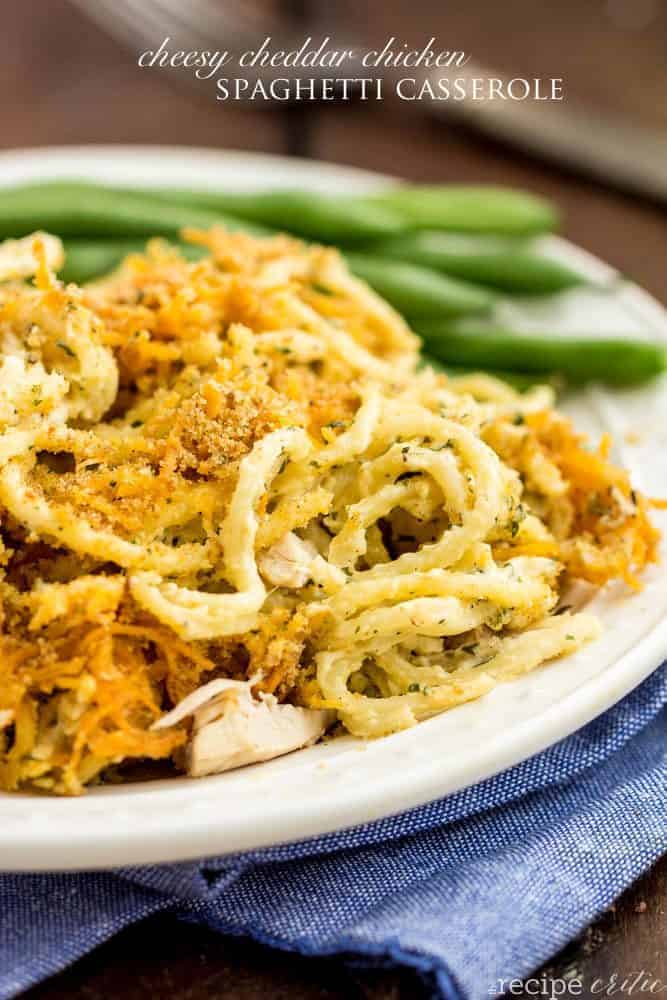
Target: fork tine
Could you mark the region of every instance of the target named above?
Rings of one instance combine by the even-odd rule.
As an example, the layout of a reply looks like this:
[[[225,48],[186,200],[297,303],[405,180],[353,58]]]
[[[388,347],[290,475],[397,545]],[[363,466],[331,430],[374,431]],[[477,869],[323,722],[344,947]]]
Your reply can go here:
[[[256,7],[241,0],[231,15],[226,5],[215,4],[208,0],[191,0],[186,8],[180,0],[72,0],[106,31],[116,36],[121,35],[125,43],[136,49],[138,40],[145,45],[157,44],[166,37],[173,38],[179,47],[187,51],[200,51],[223,44],[232,51],[237,51],[257,40],[258,29],[265,36],[280,30],[280,24],[274,16],[264,17]]]
[[[193,23],[197,25],[197,34],[208,34],[209,40],[220,46],[227,37],[242,38],[245,45],[256,40],[257,32],[267,35],[276,31],[283,33],[284,27],[271,11],[259,8],[248,0],[242,0],[232,4],[226,3],[217,3],[212,0],[191,0],[186,8],[181,0],[153,0],[153,4],[160,7],[174,19],[178,20],[192,31]]]

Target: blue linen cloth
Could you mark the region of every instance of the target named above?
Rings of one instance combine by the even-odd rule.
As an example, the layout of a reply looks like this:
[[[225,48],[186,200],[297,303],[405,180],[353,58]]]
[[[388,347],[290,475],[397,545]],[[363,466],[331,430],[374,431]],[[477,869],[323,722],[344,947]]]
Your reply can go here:
[[[160,911],[203,924],[228,935],[247,935],[266,944],[307,955],[342,955],[345,959],[402,963],[429,977],[435,995],[451,1000],[476,1000],[499,992],[500,981],[528,975],[576,934],[667,849],[666,787],[667,673],[666,664],[619,704],[573,735],[531,759],[472,788],[401,815],[309,841],[196,862],[99,873],[0,875],[0,999],[12,997],[61,969],[129,925]]]

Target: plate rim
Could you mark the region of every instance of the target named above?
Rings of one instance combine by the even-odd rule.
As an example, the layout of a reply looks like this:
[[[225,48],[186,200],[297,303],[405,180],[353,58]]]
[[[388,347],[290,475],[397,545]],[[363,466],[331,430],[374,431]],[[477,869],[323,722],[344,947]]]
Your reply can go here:
[[[182,860],[225,854],[320,836],[397,814],[471,786],[541,752],[608,710],[661,664],[667,653],[667,618],[649,628],[638,643],[613,664],[614,676],[602,684],[603,671],[554,701],[538,715],[480,745],[454,780],[443,781],[436,760],[428,768],[421,765],[418,782],[397,782],[391,774],[370,789],[360,783],[348,782],[347,790],[318,811],[291,807],[286,814],[271,801],[258,826],[256,815],[249,834],[247,818],[211,816],[212,796],[205,794],[221,777],[150,783],[98,790],[80,799],[56,799],[31,795],[0,794],[0,818],[11,822],[0,824],[0,864],[5,871],[83,870]],[[186,146],[92,144],[72,146],[41,146],[0,152],[0,187],[5,186],[8,167],[36,166],[35,174],[56,177],[52,166],[63,166],[70,177],[77,159],[104,158],[106,165],[116,164],[130,174],[130,160],[183,159],[205,170],[225,160],[229,168],[253,162],[266,168],[277,167],[281,173],[334,173],[366,189],[400,179],[350,165],[259,152]],[[120,800],[145,796],[147,806],[160,799],[197,799],[201,788],[204,807],[191,814],[175,810],[168,830],[131,820],[132,806],[125,811]],[[629,283],[627,296],[667,340],[667,313],[657,300],[639,286]],[[612,276],[616,272],[597,257],[558,236],[555,242],[575,250],[582,260]],[[171,785],[182,793],[170,795]]]

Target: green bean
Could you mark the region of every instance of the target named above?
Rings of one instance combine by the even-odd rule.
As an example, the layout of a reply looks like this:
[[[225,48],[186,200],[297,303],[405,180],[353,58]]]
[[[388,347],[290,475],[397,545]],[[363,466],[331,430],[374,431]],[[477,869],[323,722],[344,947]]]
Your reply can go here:
[[[531,235],[552,230],[556,227],[558,219],[554,206],[545,199],[525,192],[489,186],[463,186],[454,184],[438,186],[398,186],[388,189],[372,198],[375,203],[399,211],[412,228],[442,229],[462,232],[510,235]]]
[[[246,192],[196,191],[170,188],[117,188],[80,181],[54,181],[0,189],[0,235],[22,235],[39,225],[62,235],[95,236],[141,236],[151,234],[176,235],[184,225],[206,227],[218,222],[232,229],[257,230],[257,224],[326,242],[356,243],[394,236],[413,226],[462,230],[472,232],[530,233],[549,229],[555,219],[547,203],[528,195],[491,188],[461,188],[456,186],[436,188],[396,188],[374,197],[340,196],[289,190]]]
[[[171,202],[218,210],[306,237],[326,242],[354,242],[391,236],[413,227],[443,228],[469,232],[531,234],[554,229],[557,219],[554,208],[545,200],[526,193],[493,187],[466,187],[455,185],[435,187],[419,187],[405,185],[371,196],[335,195],[287,189],[252,192],[197,191],[178,189],[152,189],[145,194],[167,199]]]
[[[439,360],[456,366],[490,368],[528,372],[558,372],[564,374],[568,380],[577,383],[599,380],[616,384],[630,384],[651,378],[667,368],[667,349],[664,345],[628,338],[601,338],[563,337],[518,333],[483,323],[468,322],[424,322],[416,325],[416,331],[422,336],[426,349]]]
[[[406,227],[402,214],[395,209],[359,198],[288,189],[251,192],[198,191],[179,189],[156,189],[145,192],[147,196],[164,199],[173,204],[187,205],[212,211],[230,212],[237,217],[320,242],[331,243],[353,243],[386,237],[404,231]]]
[[[145,248],[145,240],[126,240],[98,241],[75,239],[69,239],[64,241],[65,261],[59,275],[62,280],[82,284],[107,274],[115,269],[129,253],[141,253]],[[190,260],[197,260],[206,254],[206,249],[195,245],[180,243],[174,243],[181,254]]]
[[[40,224],[64,235],[175,235],[185,226],[207,227],[217,222],[233,230],[242,229],[260,234],[277,229],[324,242],[350,242],[383,238],[403,231],[406,227],[401,215],[393,209],[359,199],[288,190],[237,192],[196,191],[170,188],[118,188],[76,181],[65,181],[30,185],[0,190],[0,234],[18,235],[34,229],[40,216],[44,221]]]
[[[100,186],[74,182],[53,182],[42,184],[0,189],[0,237],[19,237],[40,228],[60,236],[89,237],[103,236],[126,238],[156,235],[177,236],[184,227],[209,228],[213,225],[222,225],[231,230],[241,230],[261,234],[265,230],[214,210],[174,204],[144,194],[108,189]]]
[[[439,274],[434,271],[411,264],[358,254],[345,253],[345,257],[353,273],[365,281],[408,319],[423,317],[451,317],[488,311],[494,303],[494,296],[482,288]]]
[[[458,278],[515,294],[547,294],[588,283],[581,273],[540,251],[532,241],[514,237],[483,236],[425,230],[403,234],[369,246],[368,251],[376,255],[403,260],[433,269]]]

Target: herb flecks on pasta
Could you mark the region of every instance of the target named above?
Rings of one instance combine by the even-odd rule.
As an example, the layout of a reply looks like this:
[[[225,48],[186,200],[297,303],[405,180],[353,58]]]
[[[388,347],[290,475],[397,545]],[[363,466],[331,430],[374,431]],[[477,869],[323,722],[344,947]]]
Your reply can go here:
[[[0,787],[75,794],[91,781],[124,779],[123,766],[136,759],[171,759],[183,769],[199,722],[173,708],[211,683],[231,705],[241,682],[250,680],[257,706],[286,705],[309,710],[308,740],[327,715],[358,736],[382,736],[468,700],[582,645],[598,633],[590,614],[555,613],[566,581],[577,577],[597,586],[617,577],[636,587],[638,574],[655,556],[657,535],[625,472],[609,462],[605,443],[593,453],[565,418],[552,411],[552,391],[543,387],[521,394],[487,375],[451,379],[419,367],[418,341],[397,313],[348,271],[337,252],[281,237],[262,240],[217,230],[184,234],[211,252],[194,264],[158,240],[108,278],[82,288],[61,285],[49,270],[61,260],[58,241],[44,235],[0,247],[0,472],[2,633],[0,637]]]

